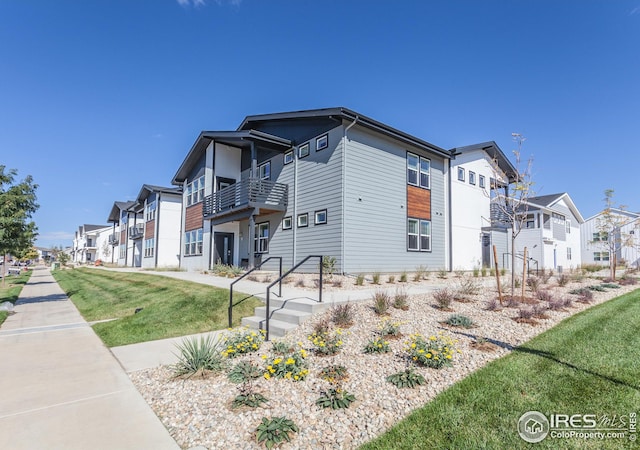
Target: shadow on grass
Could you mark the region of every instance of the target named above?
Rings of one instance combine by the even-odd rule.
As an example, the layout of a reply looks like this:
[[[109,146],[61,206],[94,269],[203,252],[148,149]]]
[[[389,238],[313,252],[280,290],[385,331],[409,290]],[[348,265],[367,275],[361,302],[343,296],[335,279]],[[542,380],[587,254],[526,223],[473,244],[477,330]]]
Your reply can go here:
[[[596,377],[615,384],[633,389],[640,392],[640,385],[632,385],[627,382],[583,368],[577,366],[569,362],[558,359],[553,353],[543,351],[526,347],[515,347],[514,352],[529,354],[545,358],[555,362],[567,368]]]

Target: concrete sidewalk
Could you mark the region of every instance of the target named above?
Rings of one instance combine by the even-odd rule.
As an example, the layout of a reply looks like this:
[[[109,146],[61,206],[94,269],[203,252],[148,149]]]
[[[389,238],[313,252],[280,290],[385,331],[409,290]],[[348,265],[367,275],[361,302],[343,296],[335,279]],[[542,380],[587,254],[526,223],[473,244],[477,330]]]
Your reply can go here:
[[[0,448],[16,450],[27,449],[93,450],[108,449],[178,449],[178,446],[136,389],[119,363],[96,335],[52,277],[48,268],[37,267],[22,291],[13,315],[9,316],[0,329],[0,379],[3,383],[0,398]]]

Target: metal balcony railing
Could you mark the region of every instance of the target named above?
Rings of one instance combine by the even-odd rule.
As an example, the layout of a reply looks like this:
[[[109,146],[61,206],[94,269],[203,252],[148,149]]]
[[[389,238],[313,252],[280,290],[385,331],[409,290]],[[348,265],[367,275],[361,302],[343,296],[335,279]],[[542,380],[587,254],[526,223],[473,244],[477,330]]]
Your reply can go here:
[[[286,210],[288,198],[288,187],[286,184],[253,178],[249,178],[241,181],[225,188],[211,195],[205,196],[203,208],[203,216],[208,217],[213,216],[233,210],[241,209],[245,207],[257,207],[274,210],[282,211]]]
[[[136,225],[129,227],[129,238],[132,239],[138,239],[143,237],[144,233],[144,224],[136,224]]]
[[[119,236],[114,234],[111,234],[108,239],[108,243],[113,246],[118,245],[119,243]]]

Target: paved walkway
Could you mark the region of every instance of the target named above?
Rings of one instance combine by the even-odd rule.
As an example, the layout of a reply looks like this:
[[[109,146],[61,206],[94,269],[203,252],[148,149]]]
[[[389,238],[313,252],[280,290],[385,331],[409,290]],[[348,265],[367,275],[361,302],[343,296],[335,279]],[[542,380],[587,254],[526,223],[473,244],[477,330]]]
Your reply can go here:
[[[9,316],[0,329],[0,378],[2,389],[0,396],[0,449],[94,450],[107,449],[178,449],[178,446],[136,389],[118,362],[95,334],[51,276],[49,269],[37,267],[22,291],[13,315]]]

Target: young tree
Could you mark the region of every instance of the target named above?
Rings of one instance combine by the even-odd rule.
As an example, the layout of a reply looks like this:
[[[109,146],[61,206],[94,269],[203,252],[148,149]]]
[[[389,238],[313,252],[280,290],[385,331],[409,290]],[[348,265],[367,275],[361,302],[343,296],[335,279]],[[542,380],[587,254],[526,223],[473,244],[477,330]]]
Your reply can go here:
[[[597,245],[609,254],[610,279],[615,280],[617,263],[617,257],[623,248],[633,246],[633,234],[629,233],[632,226],[633,218],[626,214],[626,206],[622,205],[614,206],[614,189],[606,189],[604,192],[605,196],[604,201],[605,207],[596,221],[596,230],[598,231],[590,242]]]
[[[4,260],[4,264],[6,268],[6,254],[20,255],[25,253],[33,246],[37,232],[37,228],[34,222],[30,220],[39,206],[36,202],[36,193],[37,185],[33,183],[32,177],[28,176],[19,183],[14,182],[18,171],[14,169],[7,171],[5,165],[0,165],[0,251]]]
[[[510,228],[511,252],[511,294],[513,298],[515,291],[516,269],[516,239],[525,223],[529,206],[528,199],[534,196],[531,168],[533,161],[530,157],[524,167],[522,161],[522,144],[527,139],[518,133],[511,134],[518,147],[514,152],[517,173],[516,180],[510,185],[508,181],[500,182],[496,172],[492,189],[494,193],[492,203],[492,214],[497,220]]]

